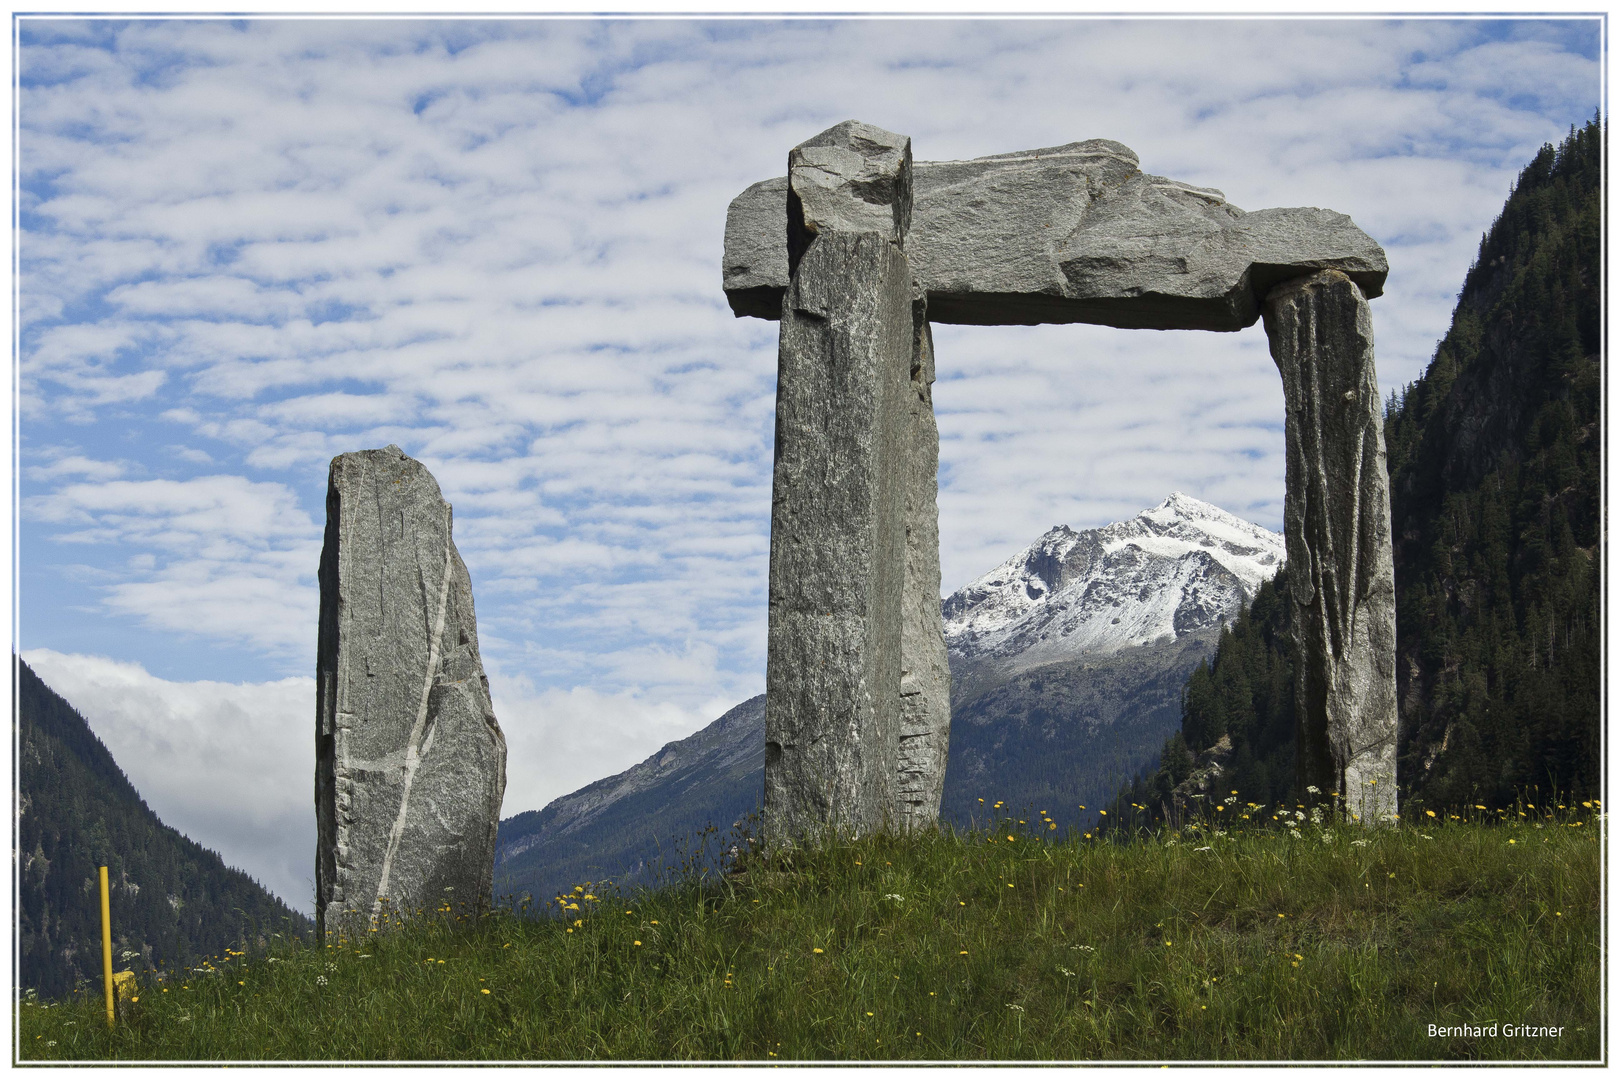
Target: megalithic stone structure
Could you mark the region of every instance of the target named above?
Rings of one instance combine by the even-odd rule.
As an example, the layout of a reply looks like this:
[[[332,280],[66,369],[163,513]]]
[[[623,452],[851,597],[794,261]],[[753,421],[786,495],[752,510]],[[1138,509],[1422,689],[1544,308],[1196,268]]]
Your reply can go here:
[[[1284,515],[1292,597],[1302,646],[1297,672],[1298,784],[1343,793],[1350,811],[1368,824],[1392,820],[1396,810],[1396,620],[1388,477],[1380,395],[1374,369],[1371,313],[1362,291],[1345,275],[1330,269],[1275,287],[1265,299],[1264,320],[1272,355],[1282,376],[1286,406],[1287,476]]]
[[[769,592],[764,829],[768,842],[783,843],[828,829],[861,834],[894,822],[900,749],[903,615],[913,360],[918,341],[912,274],[903,247],[910,216],[911,157],[909,139],[853,121],[836,126],[792,149],[785,219],[790,274],[781,309]]]
[[[1395,810],[1392,545],[1367,300],[1380,295],[1389,269],[1382,248],[1344,215],[1317,208],[1238,210],[1218,191],[1143,173],[1129,147],[1099,139],[964,161],[911,162],[907,139],[851,121],[812,139],[790,157],[790,176],[755,183],[732,201],[726,220],[723,283],[735,315],[781,320],[767,711],[766,827],[780,835],[830,822],[870,828],[886,800],[874,793],[893,760],[889,818],[895,825],[936,819],[948,739],[948,676],[938,621],[937,517],[933,499],[938,444],[928,388],[934,366],[930,322],[979,324],[1092,323],[1126,328],[1240,330],[1265,315],[1274,354],[1288,384],[1286,523],[1290,560],[1299,566],[1301,777],[1328,790],[1344,790],[1364,822],[1382,821]],[[898,351],[899,285],[907,270],[916,278],[910,422],[895,421],[889,360]],[[889,736],[895,566],[902,564],[900,736]],[[897,474],[905,540],[895,539]]]
[[[339,455],[330,465],[325,538],[319,569],[321,599],[318,641],[315,799],[317,812],[316,913],[318,935],[364,932],[389,911],[481,910],[490,905],[496,831],[505,784],[506,745],[492,709],[480,657],[469,574],[452,541],[452,512],[430,471],[395,446]]]

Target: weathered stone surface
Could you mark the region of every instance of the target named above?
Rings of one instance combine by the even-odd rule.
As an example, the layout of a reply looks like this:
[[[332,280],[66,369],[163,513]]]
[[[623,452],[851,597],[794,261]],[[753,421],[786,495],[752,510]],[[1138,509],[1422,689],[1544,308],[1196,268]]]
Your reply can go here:
[[[892,813],[898,764],[905,531],[903,459],[910,422],[908,399],[915,336],[910,269],[903,251],[905,216],[871,211],[859,192],[905,192],[909,152],[891,153],[906,140],[859,125],[843,124],[794,150],[789,174],[808,219],[792,245],[799,254],[782,306],[773,484],[766,706],[766,753],[763,828],[768,842],[783,843],[831,829],[857,833],[882,828]],[[862,207],[828,208],[823,203],[837,190]],[[893,173],[886,182],[873,175],[886,162]]]
[[[911,221],[911,140],[857,121],[846,121],[798,145],[789,154],[790,181],[783,204],[787,228],[779,231],[787,250],[790,273],[808,244],[819,234],[836,232],[850,234],[868,233],[890,237],[902,247]]]
[[[1390,820],[1396,809],[1396,751],[1395,606],[1388,482],[1381,405],[1374,366],[1371,314],[1362,290],[1345,274],[1328,270],[1276,287],[1266,298],[1264,318],[1271,351],[1283,378],[1286,408],[1285,530],[1300,646],[1297,668],[1300,784],[1343,793],[1350,808],[1365,824]]]
[[[931,386],[935,377],[932,335],[926,316],[925,296],[918,284],[913,297],[914,342],[909,384],[906,438],[910,450],[903,463],[905,554],[903,592],[898,771],[892,820],[899,829],[926,828],[938,824],[949,747],[951,678],[940,601],[940,573],[937,499],[938,431],[932,407]]]
[[[1115,141],[1097,140],[956,162],[915,162],[910,226],[905,245],[913,270],[926,289],[931,322],[983,324],[1094,323],[1130,328],[1237,330],[1256,322],[1262,297],[1278,282],[1330,267],[1347,273],[1370,298],[1380,294],[1388,269],[1383,250],[1345,215],[1312,207],[1245,212],[1227,203],[1220,192],[1141,173],[1135,153]],[[727,217],[722,281],[735,314],[777,319],[789,272],[787,179],[779,178],[752,185],[732,202]],[[876,204],[845,198],[843,203],[876,213]],[[871,181],[849,179],[852,189]]]
[[[400,911],[487,907],[490,901],[496,832],[505,784],[506,743],[492,710],[479,654],[470,578],[452,540],[452,511],[426,467],[393,446],[337,456],[330,467],[325,540],[319,570],[321,597],[317,666],[317,927],[321,934],[366,928],[384,908]]]

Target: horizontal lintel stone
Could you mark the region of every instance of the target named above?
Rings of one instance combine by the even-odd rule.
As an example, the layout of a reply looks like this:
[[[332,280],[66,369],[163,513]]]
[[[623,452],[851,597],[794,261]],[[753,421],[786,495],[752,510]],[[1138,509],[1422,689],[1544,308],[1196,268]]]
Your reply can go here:
[[[1368,298],[1380,296],[1388,270],[1384,250],[1345,215],[1318,208],[1284,208],[1245,212],[1229,204],[1220,192],[1142,173],[1135,153],[1117,142],[1100,139],[963,161],[913,163],[911,225],[904,246],[913,271],[926,290],[930,322],[989,325],[1085,322],[1126,328],[1238,330],[1255,323],[1269,289],[1283,281],[1331,268],[1347,274]],[[788,279],[787,178],[755,183],[731,202],[726,221],[723,283],[734,314],[777,320]]]

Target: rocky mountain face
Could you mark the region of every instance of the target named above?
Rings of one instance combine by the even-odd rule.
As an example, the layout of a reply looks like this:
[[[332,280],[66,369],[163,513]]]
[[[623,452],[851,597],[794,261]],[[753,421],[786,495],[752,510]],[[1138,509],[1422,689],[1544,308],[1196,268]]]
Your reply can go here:
[[[1193,668],[1213,650],[1221,626],[1233,619],[1284,562],[1283,537],[1178,492],[1128,521],[1080,532],[1062,525],[942,602],[952,678],[952,730],[941,819],[962,828],[986,822],[985,807],[1044,810],[1061,825],[1088,826],[1107,799],[1154,760],[1161,743],[1180,723],[1180,692]],[[496,896],[531,894],[540,904],[578,884],[612,879],[623,885],[649,880],[658,867],[678,865],[712,824],[706,859],[718,854],[725,833],[759,805],[763,781],[764,697],[744,702],[689,738],[672,742],[638,765],[500,824],[496,856]]]
[[[1080,532],[1059,525],[1029,547],[946,599],[943,606],[947,647],[954,664],[984,667],[1010,674],[1085,655],[1099,656],[1134,647],[1169,643],[1183,636],[1217,628],[1230,620],[1278,570],[1285,558],[1283,537],[1201,501],[1176,492],[1165,501],[1127,521]]]
[[[1081,532],[1061,526],[944,601],[945,630],[953,677],[952,737],[941,816],[961,826],[985,821],[984,806],[1044,811],[1061,826],[1090,827],[1099,808],[1138,773],[1153,766],[1158,747],[1181,723],[1181,692],[1194,668],[1214,649],[1222,626],[1234,620],[1285,561],[1283,537],[1200,500],[1175,492],[1166,501],[1123,522]]]

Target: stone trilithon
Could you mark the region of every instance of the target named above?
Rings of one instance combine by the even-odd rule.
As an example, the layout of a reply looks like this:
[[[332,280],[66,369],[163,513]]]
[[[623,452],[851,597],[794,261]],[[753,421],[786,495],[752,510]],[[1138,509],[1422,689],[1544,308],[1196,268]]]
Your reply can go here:
[[[965,161],[913,162],[908,138],[849,120],[793,148],[787,177],[756,183],[733,200],[727,214],[723,280],[735,314],[781,320],[772,524],[766,723],[765,833],[781,844],[822,832],[927,826],[937,822],[949,739],[949,677],[940,618],[936,482],[939,443],[930,400],[934,363],[930,321],[980,324],[1093,323],[1127,328],[1240,330],[1262,317],[1285,385],[1288,462],[1285,525],[1299,619],[1300,781],[1344,793],[1361,821],[1386,821],[1395,809],[1394,615],[1388,493],[1367,299],[1380,295],[1388,269],[1383,250],[1344,215],[1309,207],[1243,212],[1216,191],[1142,173],[1127,146],[1101,139]]]

